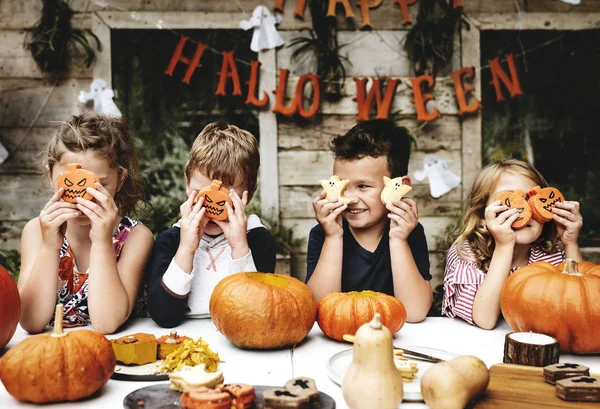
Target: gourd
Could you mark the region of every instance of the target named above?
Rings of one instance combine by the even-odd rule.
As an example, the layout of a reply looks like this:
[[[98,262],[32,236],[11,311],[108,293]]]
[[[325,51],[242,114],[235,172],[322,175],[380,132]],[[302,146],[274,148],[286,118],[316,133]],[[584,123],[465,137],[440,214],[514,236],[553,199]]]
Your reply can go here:
[[[396,298],[383,293],[368,290],[359,292],[337,292],[328,294],[318,303],[317,318],[318,325],[325,335],[342,342],[344,334],[355,334],[359,327],[372,319],[374,313],[379,313],[381,322],[394,334],[400,330],[406,321],[406,311],[401,301]]]
[[[78,400],[91,395],[97,391],[109,380],[115,369],[116,360],[110,341],[101,333],[85,329],[75,330],[66,333],[62,331],[63,307],[60,303],[56,308],[53,334],[46,333],[30,336],[9,350],[0,361],[0,379],[9,394],[19,400],[41,403]]]
[[[362,325],[356,333],[353,349],[353,359],[343,378],[342,385],[343,396],[350,409],[395,409],[402,402],[403,394],[403,383],[402,376],[394,364],[392,338],[392,332],[381,323],[380,314],[376,313],[371,321]]]
[[[432,409],[464,409],[471,400],[484,391],[485,391],[489,383],[490,377],[489,371],[485,363],[475,356],[467,355],[463,355],[448,361],[439,362],[428,369],[423,375],[421,379],[421,393],[426,404]]]
[[[86,191],[87,187],[95,187],[95,183],[100,181],[97,175],[90,171],[83,169],[81,164],[77,163],[69,163],[67,166],[67,171],[59,175],[57,182],[57,188],[64,188],[62,199],[67,202],[76,203],[76,198],[79,197],[89,200],[94,200],[93,196]]]
[[[117,361],[127,365],[141,365],[149,363],[156,362],[157,358],[157,338],[152,334],[140,333],[136,333],[111,340],[111,343],[116,356]]]
[[[0,265],[0,348],[2,348],[8,344],[13,336],[17,327],[20,317],[21,304],[18,289],[10,274]]]
[[[228,214],[225,205],[227,202],[231,206],[233,206],[231,199],[229,197],[229,190],[221,186],[222,182],[219,180],[213,180],[210,186],[203,188],[197,194],[195,202],[204,197],[203,207],[205,208],[205,216],[219,221],[227,220]]]
[[[235,345],[242,348],[269,349],[295,345],[304,339],[314,325],[317,308],[316,299],[308,286],[299,280],[289,276],[256,272],[240,272],[222,279],[215,287],[211,295],[209,306],[212,321],[218,330]]]
[[[503,316],[513,331],[541,333],[554,337],[559,341],[561,352],[588,353],[600,353],[600,282],[600,265],[568,259],[566,261],[555,266],[545,262],[536,262],[518,269],[507,279],[502,290],[500,304]]]

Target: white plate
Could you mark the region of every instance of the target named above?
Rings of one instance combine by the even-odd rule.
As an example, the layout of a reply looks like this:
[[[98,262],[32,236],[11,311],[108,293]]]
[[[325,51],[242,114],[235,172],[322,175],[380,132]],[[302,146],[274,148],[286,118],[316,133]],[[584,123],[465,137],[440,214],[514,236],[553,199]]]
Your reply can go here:
[[[353,349],[349,348],[333,355],[327,362],[328,375],[334,382],[341,386],[343,378],[352,361],[353,353]],[[403,401],[423,401],[420,389],[420,383],[422,374],[434,364],[434,363],[417,360],[407,357],[409,362],[416,362],[418,368],[417,377],[413,379],[411,383],[404,383],[404,394]],[[451,359],[459,355],[454,353],[447,351],[424,347],[406,345],[405,348],[411,350],[446,360]]]
[[[156,372],[163,362],[162,360],[157,360],[159,361],[142,365],[124,365],[120,363],[117,363],[112,378],[118,380],[148,381],[157,381],[168,380],[168,374],[166,373],[157,374]]]

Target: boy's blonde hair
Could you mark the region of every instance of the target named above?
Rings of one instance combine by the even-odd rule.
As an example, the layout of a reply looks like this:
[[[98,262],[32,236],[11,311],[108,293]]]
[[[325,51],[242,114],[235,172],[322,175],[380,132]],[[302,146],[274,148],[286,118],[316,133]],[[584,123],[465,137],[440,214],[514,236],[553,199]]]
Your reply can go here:
[[[458,253],[462,258],[469,259],[465,247],[465,241],[469,242],[475,258],[478,268],[484,271],[488,270],[495,245],[492,235],[481,224],[481,220],[485,218],[484,212],[490,196],[494,191],[502,174],[509,173],[525,176],[541,187],[547,187],[548,184],[543,176],[530,163],[520,160],[510,159],[490,164],[481,170],[475,180],[468,196],[459,234],[454,242],[457,246]],[[555,223],[551,222],[544,224],[542,233],[536,242],[541,243],[543,251],[550,252],[556,250],[557,234]]]
[[[234,125],[221,122],[214,122],[207,125],[196,138],[191,149],[188,160],[185,166],[185,175],[188,181],[192,172],[197,170],[210,179],[217,179],[226,184],[233,185],[240,175],[244,177],[249,194],[252,194],[257,184],[257,176],[260,163],[260,157],[257,138],[249,132]]]
[[[98,155],[107,159],[111,169],[118,168],[120,177],[125,177],[120,190],[115,193],[114,201],[118,208],[121,215],[131,215],[139,205],[146,202],[143,184],[134,142],[127,125],[123,120],[89,112],[85,112],[80,115],[74,115],[59,126],[43,152],[43,167],[51,176],[55,164],[59,162],[66,151],[79,153],[91,150]],[[126,176],[121,170],[127,169]]]

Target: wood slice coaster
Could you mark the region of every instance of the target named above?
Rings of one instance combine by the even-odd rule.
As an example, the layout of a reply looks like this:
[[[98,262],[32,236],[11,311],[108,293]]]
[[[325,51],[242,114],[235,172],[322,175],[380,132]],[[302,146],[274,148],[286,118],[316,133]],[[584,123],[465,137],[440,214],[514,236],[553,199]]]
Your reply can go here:
[[[512,332],[507,334],[505,338],[503,363],[543,367],[559,362],[560,346],[556,339],[547,335],[530,332]]]
[[[584,376],[563,379],[556,382],[556,396],[563,400],[585,402],[600,402],[600,379],[596,377]]]
[[[557,363],[544,367],[544,380],[548,383],[555,385],[558,380],[574,377],[583,376],[590,376],[589,367],[583,365],[571,363]]]

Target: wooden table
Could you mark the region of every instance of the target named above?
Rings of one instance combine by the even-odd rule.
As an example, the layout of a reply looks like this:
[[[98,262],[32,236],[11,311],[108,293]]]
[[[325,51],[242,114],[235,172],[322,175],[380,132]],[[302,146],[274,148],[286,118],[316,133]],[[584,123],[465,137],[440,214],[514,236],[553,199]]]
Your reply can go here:
[[[228,383],[247,383],[257,385],[283,386],[286,381],[296,376],[306,376],[315,379],[318,389],[334,398],[339,409],[347,409],[340,387],[329,378],[326,363],[333,354],[352,347],[347,343],[339,343],[324,336],[316,323],[308,337],[294,349],[286,349],[275,351],[248,351],[237,348],[215,329],[211,320],[187,320],[177,328],[178,333],[194,338],[201,337],[208,342],[212,350],[218,353],[223,361],[220,366]],[[424,322],[417,324],[406,324],[395,337],[394,344],[400,346],[416,345],[449,351],[459,355],[468,354],[479,356],[488,366],[502,362],[505,334],[511,330],[503,321],[493,331],[485,331],[457,319],[443,318],[427,318]],[[115,409],[122,408],[123,398],[132,391],[156,383],[150,382],[116,381],[111,379],[94,397],[80,402],[53,404],[52,409],[73,408],[90,408]],[[137,332],[154,333],[157,337],[169,333],[168,329],[159,328],[151,319],[139,319],[133,321],[120,332],[108,337],[111,338]],[[562,354],[560,361],[580,363],[589,366],[592,372],[600,372],[600,356],[577,356]],[[32,407],[39,408],[40,406],[20,402],[11,397],[0,384],[0,409]],[[19,327],[8,348],[12,347],[28,335]],[[401,408],[428,408],[424,403],[402,403]]]

